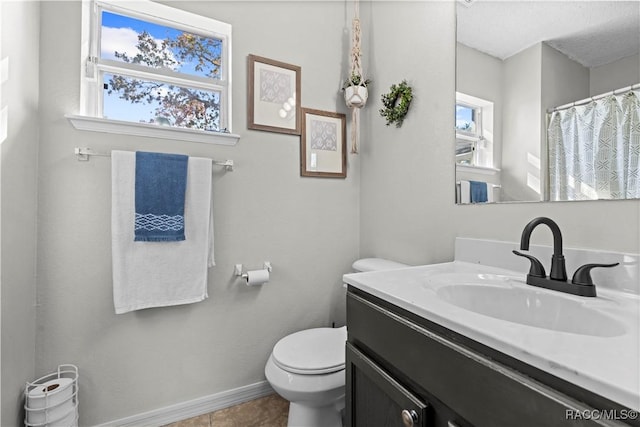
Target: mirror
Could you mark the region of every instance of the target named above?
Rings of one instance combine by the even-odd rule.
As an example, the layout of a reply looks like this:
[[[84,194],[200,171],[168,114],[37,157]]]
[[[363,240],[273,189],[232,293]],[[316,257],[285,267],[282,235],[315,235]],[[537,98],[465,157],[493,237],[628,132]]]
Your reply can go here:
[[[456,96],[456,203],[511,202],[558,200],[640,198],[640,179],[636,178],[630,190],[617,191],[614,187],[618,184],[594,184],[587,179],[587,175],[598,175],[602,153],[560,152],[558,144],[568,145],[567,136],[558,133],[562,127],[570,127],[564,112],[589,109],[596,99],[612,99],[614,90],[618,108],[632,96],[640,96],[640,1],[523,1],[457,0]],[[634,164],[635,171],[627,172],[638,177],[637,147],[630,149],[635,158],[623,158],[623,151],[614,147],[610,152],[609,163]],[[575,157],[572,164],[560,164],[560,157]],[[584,156],[596,158],[596,164],[587,165]],[[552,139],[547,145],[549,123]],[[576,168],[572,175],[565,171]]]

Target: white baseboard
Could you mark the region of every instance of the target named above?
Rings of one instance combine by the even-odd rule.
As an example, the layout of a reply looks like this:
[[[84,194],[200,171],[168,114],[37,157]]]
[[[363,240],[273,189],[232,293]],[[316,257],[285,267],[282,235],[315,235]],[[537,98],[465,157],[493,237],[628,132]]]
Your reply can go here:
[[[242,403],[275,393],[267,381],[260,382],[222,392],[143,413],[128,417],[112,421],[102,424],[96,427],[122,427],[149,426],[151,425],[160,426],[212,412]]]

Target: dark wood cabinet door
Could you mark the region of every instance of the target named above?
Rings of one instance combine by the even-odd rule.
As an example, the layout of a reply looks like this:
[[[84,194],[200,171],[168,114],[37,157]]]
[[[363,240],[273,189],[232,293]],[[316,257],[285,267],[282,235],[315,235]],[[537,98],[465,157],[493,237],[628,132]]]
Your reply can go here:
[[[351,344],[347,343],[346,348],[346,365],[347,385],[346,408],[346,425],[352,427],[403,427],[407,426],[424,427],[428,425],[427,420],[429,405],[413,394]]]

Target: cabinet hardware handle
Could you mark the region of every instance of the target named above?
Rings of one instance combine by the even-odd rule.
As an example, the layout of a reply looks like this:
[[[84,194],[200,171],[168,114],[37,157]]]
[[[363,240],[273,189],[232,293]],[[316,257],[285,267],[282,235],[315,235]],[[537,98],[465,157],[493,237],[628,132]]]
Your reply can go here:
[[[448,427],[459,427],[458,424],[452,421],[448,421],[447,426]]]
[[[404,409],[401,414],[404,426],[408,427],[412,427],[418,422],[419,418],[418,413],[414,410],[410,410]]]

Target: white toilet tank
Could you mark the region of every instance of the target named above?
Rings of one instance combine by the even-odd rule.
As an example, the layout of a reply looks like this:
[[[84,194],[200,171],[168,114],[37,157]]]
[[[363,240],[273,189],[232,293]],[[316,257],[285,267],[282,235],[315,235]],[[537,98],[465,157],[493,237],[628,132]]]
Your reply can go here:
[[[352,265],[353,270],[356,272],[364,272],[395,269],[411,267],[409,265],[385,259],[379,258],[363,258],[355,261]]]

